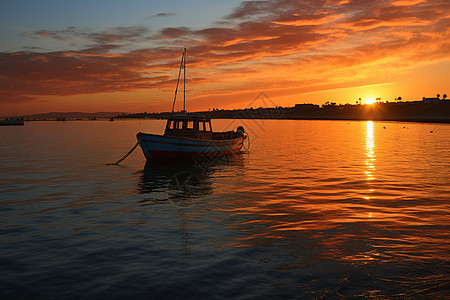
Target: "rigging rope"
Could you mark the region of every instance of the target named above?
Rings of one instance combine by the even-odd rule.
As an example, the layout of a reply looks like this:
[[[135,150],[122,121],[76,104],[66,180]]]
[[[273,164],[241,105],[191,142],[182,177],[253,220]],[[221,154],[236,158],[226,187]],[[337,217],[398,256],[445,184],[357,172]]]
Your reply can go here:
[[[177,83],[175,91],[173,104],[172,109],[171,116],[173,116],[174,112],[175,103],[176,101],[178,88],[181,74],[184,65],[184,74],[183,72],[184,80],[184,103],[183,110],[185,110],[185,76],[186,70],[185,72],[186,66],[186,48],[184,48],[180,65],[180,67],[178,75]]]

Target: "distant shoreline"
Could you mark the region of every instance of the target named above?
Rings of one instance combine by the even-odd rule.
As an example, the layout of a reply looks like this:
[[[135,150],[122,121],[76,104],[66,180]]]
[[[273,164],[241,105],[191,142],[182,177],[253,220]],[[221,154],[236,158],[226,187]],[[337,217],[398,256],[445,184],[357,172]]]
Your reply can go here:
[[[409,122],[438,123],[450,123],[450,100],[439,100],[441,101],[429,103],[420,101],[412,102],[386,103],[377,103],[369,105],[325,105],[321,107],[311,104],[298,104],[294,107],[282,108],[284,107],[266,108],[252,108],[233,110],[218,110],[187,113],[188,115],[195,116],[204,116],[213,119],[273,119],[296,120],[332,120],[355,121],[386,121]],[[138,118],[165,119],[169,117],[171,113],[166,112],[162,113],[141,113],[125,115],[114,117],[120,119],[125,118]]]
[[[334,121],[366,121],[389,122],[406,122],[429,123],[433,123],[450,124],[450,120],[446,119],[445,120],[437,119],[422,119],[418,118],[414,119],[385,119],[363,118],[331,118],[333,117],[325,118],[317,118],[319,117],[311,118],[306,117],[292,118],[273,118],[251,117],[238,117],[234,118],[228,117],[211,117],[211,119],[225,119],[232,120],[230,119],[255,120],[300,120],[319,121],[323,120]],[[100,118],[87,118],[67,119],[63,120],[53,119],[35,119],[25,120],[25,122],[46,122],[63,121],[67,122],[82,121],[110,121],[109,118]],[[133,120],[147,120],[151,119],[156,120],[165,120],[168,118],[154,117],[137,117],[131,118],[115,117],[114,120]]]
[[[272,119],[295,120],[330,120],[353,121],[384,121],[407,122],[438,123],[450,124],[450,100],[437,100],[439,101],[427,102],[422,101],[390,103],[377,103],[369,105],[364,105],[360,104],[354,105],[336,105],[332,104],[328,105],[300,104],[293,107],[255,108],[237,109],[233,110],[215,109],[207,111],[189,112],[188,115],[195,116],[204,116],[213,119]],[[129,114],[117,112],[84,113],[78,112],[54,112],[52,113],[42,114],[27,116],[23,116],[26,121],[65,121],[98,120],[107,120],[111,121],[119,119],[167,119],[171,114],[170,112],[154,113],[137,113]]]

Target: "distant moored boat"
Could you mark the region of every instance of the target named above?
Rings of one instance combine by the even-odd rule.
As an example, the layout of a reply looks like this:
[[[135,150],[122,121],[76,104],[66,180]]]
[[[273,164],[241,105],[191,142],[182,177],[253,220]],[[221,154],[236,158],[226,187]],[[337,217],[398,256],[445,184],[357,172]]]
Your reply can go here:
[[[1,120],[0,121],[0,125],[3,126],[11,126],[20,125],[24,125],[24,121],[23,117],[7,117],[9,118],[5,118]]]

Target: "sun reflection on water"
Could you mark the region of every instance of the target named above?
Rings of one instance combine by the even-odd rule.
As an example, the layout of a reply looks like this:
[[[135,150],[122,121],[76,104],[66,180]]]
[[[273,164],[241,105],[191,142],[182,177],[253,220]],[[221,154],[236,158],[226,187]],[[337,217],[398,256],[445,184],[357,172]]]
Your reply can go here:
[[[367,121],[366,126],[366,158],[365,163],[367,168],[366,169],[365,173],[367,178],[366,179],[370,181],[375,179],[374,175],[375,167],[375,144],[373,130],[373,122],[371,121]]]
[[[369,184],[375,179],[374,173],[375,169],[375,144],[373,128],[373,121],[367,121],[366,126],[366,153],[365,151],[366,157],[365,163],[366,167],[366,171],[365,172],[366,178]],[[362,197],[366,200],[369,200],[373,197],[369,196]],[[370,187],[369,192],[371,193],[376,190]],[[371,211],[368,215],[369,219],[373,217]]]

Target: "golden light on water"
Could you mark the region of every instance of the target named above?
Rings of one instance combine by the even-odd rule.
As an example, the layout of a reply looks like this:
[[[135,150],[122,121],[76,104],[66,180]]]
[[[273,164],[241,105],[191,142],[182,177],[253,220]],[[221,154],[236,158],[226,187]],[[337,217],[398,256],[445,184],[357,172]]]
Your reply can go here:
[[[375,150],[374,152],[375,144],[373,130],[373,122],[371,121],[367,121],[366,126],[366,153],[365,151],[366,157],[365,163],[366,165],[366,169],[365,173],[367,177],[367,180],[374,180],[375,178],[373,172],[375,169],[375,165],[374,163],[376,159],[375,156]]]
[[[365,162],[366,168],[365,174],[366,176],[366,180],[371,181],[375,179],[374,173],[375,169],[375,150],[374,152],[375,145],[373,127],[373,122],[371,121],[367,121],[366,124],[366,153],[365,151],[366,158]],[[369,200],[373,197],[369,196],[362,197],[366,200]],[[372,218],[372,213],[368,213],[368,218]],[[373,188],[368,191],[371,193],[375,191],[375,190]]]

